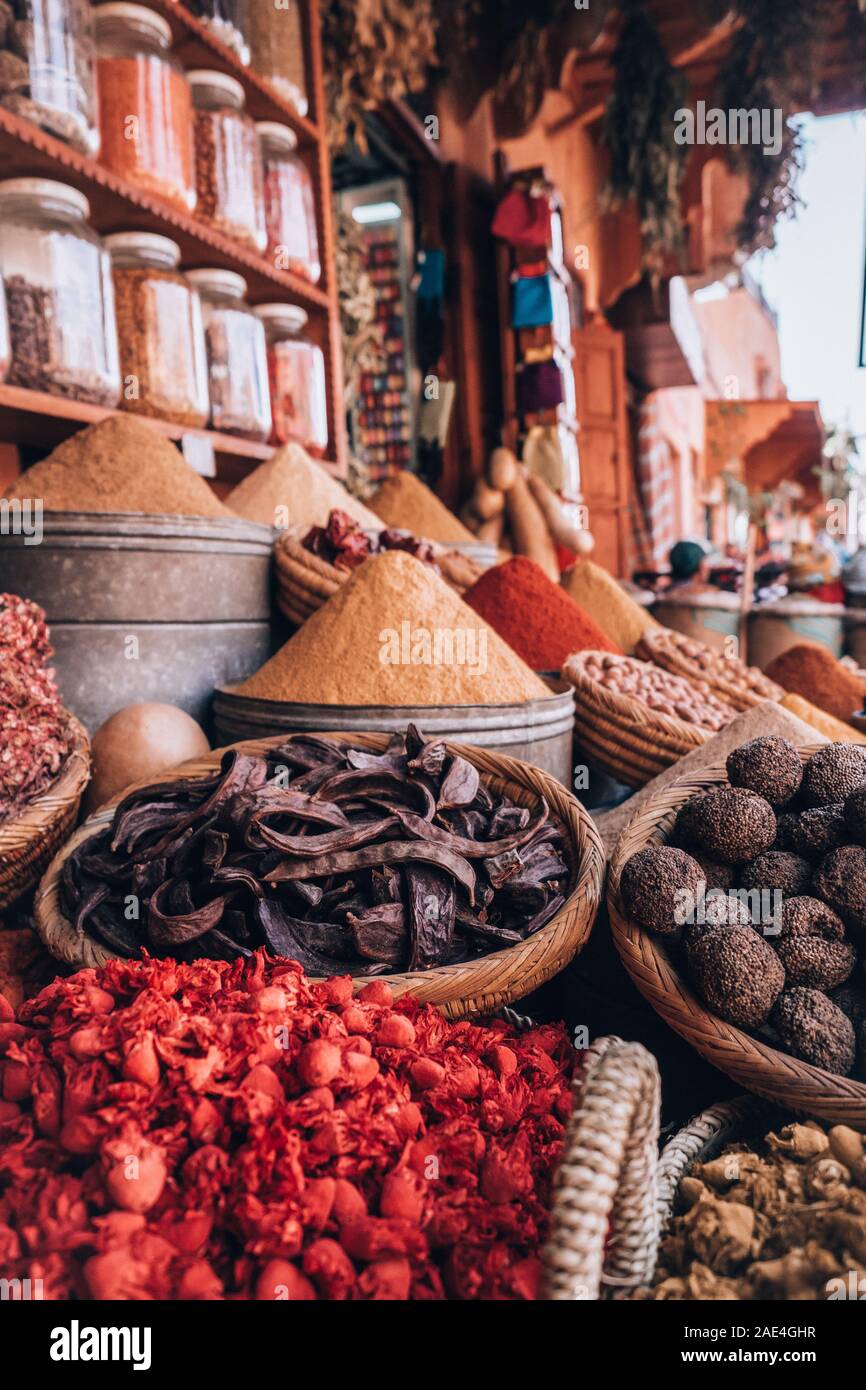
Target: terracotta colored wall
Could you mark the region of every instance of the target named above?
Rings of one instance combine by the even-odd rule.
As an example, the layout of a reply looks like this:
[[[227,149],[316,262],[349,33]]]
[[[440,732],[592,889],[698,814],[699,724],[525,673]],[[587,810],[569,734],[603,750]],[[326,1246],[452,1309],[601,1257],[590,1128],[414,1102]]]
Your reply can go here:
[[[538,118],[530,131],[520,139],[505,141],[500,146],[512,169],[543,165],[564,198],[564,227],[566,251],[573,257],[577,247],[586,248],[587,267],[580,272],[586,288],[586,304],[589,311],[608,304],[639,277],[640,246],[636,219],[631,208],[615,214],[602,214],[598,207],[598,196],[605,178],[603,160],[587,132],[574,123],[555,129],[571,112],[571,104],[559,92],[548,92]],[[460,161],[485,178],[494,179],[496,144],[489,99],[483,100],[470,120],[461,129],[449,107],[446,95],[440,106],[440,151],[446,159]]]
[[[786,393],[782,379],[778,335],[773,319],[747,289],[738,287],[724,299],[693,303],[704,343],[706,374],[705,393],[708,398],[738,398],[742,400],[785,397]]]

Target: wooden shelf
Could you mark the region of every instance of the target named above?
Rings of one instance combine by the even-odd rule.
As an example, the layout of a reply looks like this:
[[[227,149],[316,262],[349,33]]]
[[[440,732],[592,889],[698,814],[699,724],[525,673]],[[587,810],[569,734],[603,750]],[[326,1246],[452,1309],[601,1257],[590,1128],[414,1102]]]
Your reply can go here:
[[[216,264],[240,272],[246,278],[252,303],[274,298],[289,299],[315,314],[328,311],[330,302],[327,290],[304,281],[301,277],[276,269],[271,263],[194,217],[143,191],[26,120],[0,107],[0,168],[12,170],[16,177],[30,175],[58,178],[80,189],[88,197],[91,208],[91,224],[102,235],[121,230],[148,230],[170,235],[180,245],[183,268]]]
[[[300,115],[291,103],[274,90],[269,83],[241,61],[232,50],[222,43],[208,27],[185,6],[172,0],[148,0],[148,6],[163,15],[172,27],[173,49],[185,68],[212,68],[227,72],[241,82],[245,90],[247,111],[257,120],[279,121],[290,126],[298,136],[299,148],[316,145],[321,137],[319,125],[312,119]],[[272,3],[272,0],[253,0],[253,3]]]
[[[146,230],[168,235],[179,244],[183,268],[214,266],[233,270],[245,276],[251,304],[282,300],[302,306],[310,316],[309,336],[324,352],[330,446],[325,465],[341,477],[347,468],[339,305],[336,283],[329,152],[324,130],[324,93],[318,0],[304,0],[305,57],[312,119],[302,117],[260,77],[244,64],[183,5],[171,0],[148,0],[171,24],[175,51],[186,67],[212,67],[229,73],[243,84],[251,116],[286,123],[297,133],[299,149],[312,177],[316,207],[322,277],[318,286],[283,270],[191,215],[144,191],[30,122],[0,107],[0,177],[36,176],[54,178],[73,185],[89,198],[92,226],[102,235],[125,230]],[[53,396],[0,386],[0,442],[51,447],[76,429],[115,413]],[[208,431],[186,431],[156,420],[153,425],[175,440],[185,433],[205,435],[213,443],[221,476],[239,475],[272,453],[272,448]]]
[[[83,427],[113,416],[125,415],[129,418],[129,412],[109,409],[41,392],[0,384],[0,438],[20,445],[51,448]],[[207,440],[212,446],[219,465],[225,465],[225,475],[230,476],[237,471],[239,477],[254,465],[271,457],[274,446],[206,429],[190,429],[167,421],[136,415],[135,418],[163,435],[179,443],[186,436]],[[219,476],[224,476],[224,467],[217,468]]]

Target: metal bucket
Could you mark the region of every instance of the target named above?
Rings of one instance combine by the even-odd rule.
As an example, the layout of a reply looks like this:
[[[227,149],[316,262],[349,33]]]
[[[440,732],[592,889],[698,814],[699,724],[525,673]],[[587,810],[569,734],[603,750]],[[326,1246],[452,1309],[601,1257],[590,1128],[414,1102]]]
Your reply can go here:
[[[261,665],[271,651],[270,582],[272,530],[247,521],[115,513],[45,512],[42,536],[39,544],[26,544],[23,535],[0,535],[0,589],[30,598],[45,608],[56,653],[54,661],[63,700],[91,732],[116,710],[133,701],[161,700],[181,706],[200,721],[205,721],[214,685],[243,679]]]
[[[748,638],[748,660],[763,670],[778,656],[793,646],[805,642],[813,642],[824,646],[838,659],[843,651],[845,610],[843,605],[791,598],[786,598],[754,606],[749,615]]]
[[[269,701],[242,696],[227,688],[218,688],[214,695],[214,731],[220,744],[251,738],[302,732],[402,732],[411,721],[425,734],[495,750],[538,766],[571,790],[574,707],[572,688],[564,681],[551,682],[552,696],[523,703],[462,706],[417,706],[395,707],[317,705]]]
[[[738,636],[740,620],[740,602],[736,595],[721,594],[703,602],[696,601],[696,596],[688,597],[665,596],[652,605],[652,616],[661,624],[682,633],[693,640],[698,641],[716,651],[727,652],[727,641]]]

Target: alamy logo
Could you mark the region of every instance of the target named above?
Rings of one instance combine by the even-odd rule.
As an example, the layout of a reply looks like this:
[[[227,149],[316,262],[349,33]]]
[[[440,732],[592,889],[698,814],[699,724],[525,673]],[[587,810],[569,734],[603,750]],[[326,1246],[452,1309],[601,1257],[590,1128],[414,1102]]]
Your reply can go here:
[[[678,145],[760,145],[765,155],[777,156],[781,153],[784,129],[784,116],[781,108],[722,109],[708,106],[705,101],[699,100],[694,111],[689,108],[679,108],[674,114],[675,127],[674,138]]]
[[[437,628],[415,627],[406,619],[398,629],[383,629],[379,634],[380,647],[379,660],[382,665],[427,666],[462,666],[480,675],[487,672],[487,631],[474,628]]]
[[[0,1302],[9,1301],[44,1301],[44,1291],[43,1280],[39,1278],[32,1280],[28,1278],[0,1278]]]
[[[43,513],[44,507],[42,499],[10,499],[2,498],[0,502],[0,535],[23,535],[25,545],[39,545],[43,538]]]
[[[135,1371],[150,1369],[152,1332],[149,1327],[104,1327],[82,1326],[76,1319],[67,1327],[56,1326],[51,1332],[50,1359],[59,1362],[131,1362]]]

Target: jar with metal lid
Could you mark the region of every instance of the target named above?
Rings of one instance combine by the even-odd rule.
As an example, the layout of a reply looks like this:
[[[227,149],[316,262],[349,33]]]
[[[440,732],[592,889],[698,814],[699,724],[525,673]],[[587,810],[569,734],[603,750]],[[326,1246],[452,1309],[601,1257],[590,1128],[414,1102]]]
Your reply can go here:
[[[279,270],[287,270],[314,283],[319,281],[321,274],[314,193],[310,173],[306,165],[296,153],[297,137],[289,126],[273,122],[258,122],[257,129],[261,144],[264,172],[265,217],[267,233],[267,253]]]
[[[94,155],[100,146],[96,115],[96,88],[92,15],[89,0],[4,0],[0,8],[0,104],[64,140],[86,154]]]
[[[199,294],[179,270],[180,250],[175,241],[155,233],[136,231],[112,234],[106,238],[113,271],[122,380],[122,409],[195,428],[207,425],[209,413],[205,340]]]
[[[245,302],[246,282],[242,276],[228,270],[210,268],[187,271],[187,278],[200,295],[207,351],[212,426],[216,430],[264,442],[269,438],[272,426],[264,324]]]
[[[309,110],[308,89],[304,53],[303,20],[299,0],[282,0],[278,3],[254,0],[249,9],[249,38],[252,66],[301,116],[306,116]]]
[[[242,63],[250,64],[250,51],[247,37],[248,11],[245,0],[188,0],[188,7],[216,37],[237,56]],[[262,0],[253,0],[253,4],[259,4]]]
[[[37,178],[17,178],[0,182],[0,271],[5,285],[12,359],[7,381],[13,385],[108,407],[117,405],[120,387],[110,260],[101,240],[89,225],[90,207],[85,194],[59,181]]]
[[[95,9],[98,88],[102,162],[115,173],[186,212],[194,210],[196,200],[194,170],[192,96],[185,72],[171,51],[172,34],[168,21],[151,9],[135,3],[107,3]]]
[[[260,145],[254,122],[244,109],[245,99],[242,84],[228,75],[218,71],[194,70],[187,74],[192,87],[194,108],[195,158],[199,214],[220,232],[245,244],[260,254],[265,251],[267,240],[264,212],[263,175]]]
[[[273,423],[271,442],[278,444],[297,441],[314,457],[323,457],[328,447],[328,432],[325,364],[322,349],[302,336],[309,318],[304,310],[294,305],[273,303],[258,306],[254,311],[265,325]]]

